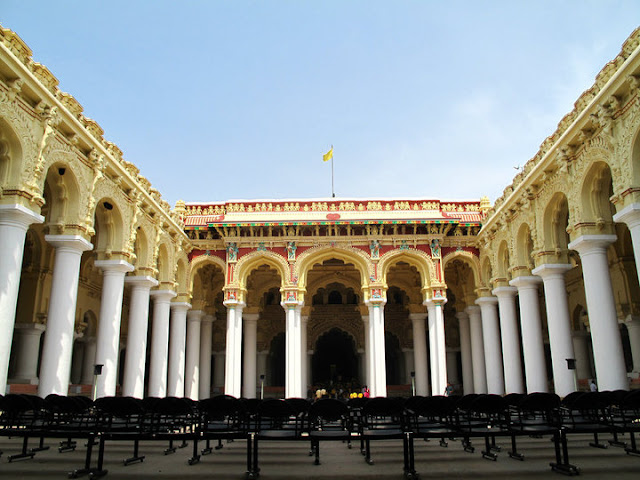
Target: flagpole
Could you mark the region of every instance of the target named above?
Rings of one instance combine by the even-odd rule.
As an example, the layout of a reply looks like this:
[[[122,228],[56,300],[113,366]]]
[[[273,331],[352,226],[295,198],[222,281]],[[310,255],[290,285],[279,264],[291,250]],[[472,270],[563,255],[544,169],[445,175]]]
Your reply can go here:
[[[333,156],[332,154],[331,163],[331,167],[332,185],[332,198],[335,198],[334,185],[334,169]]]

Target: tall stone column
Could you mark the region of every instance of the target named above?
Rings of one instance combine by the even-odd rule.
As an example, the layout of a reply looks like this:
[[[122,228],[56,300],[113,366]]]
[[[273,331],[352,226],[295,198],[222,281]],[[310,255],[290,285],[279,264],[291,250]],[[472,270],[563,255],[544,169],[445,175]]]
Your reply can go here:
[[[473,367],[473,375],[474,393],[482,394],[487,393],[487,381],[485,360],[483,336],[481,314],[479,306],[468,306],[466,309],[469,319],[471,338],[471,344]]]
[[[92,249],[93,245],[80,236],[68,235],[46,235],[45,240],[55,248],[55,256],[52,283],[46,328],[43,347],[38,394],[43,398],[52,393],[67,396],[69,383],[74,335],[75,315],[81,257],[83,252]]]
[[[629,229],[631,235],[637,272],[640,281],[640,203],[633,203],[624,208],[613,216],[613,221],[620,223],[625,223]],[[635,366],[634,367],[634,371],[636,371]]]
[[[404,383],[410,385],[412,381],[411,372],[415,372],[414,354],[413,349],[407,348],[402,349],[404,362]]]
[[[146,364],[147,338],[149,319],[149,310],[150,288],[158,285],[158,281],[149,276],[134,276],[125,278],[125,284],[131,285],[131,293],[127,339],[127,346],[125,360],[123,385],[122,392],[123,396],[129,396],[137,398],[144,398],[144,383]]]
[[[169,350],[167,386],[167,395],[182,398],[185,394],[185,376],[186,336],[186,320],[187,312],[191,307],[190,303],[182,302],[172,302],[170,306],[171,312]]]
[[[384,306],[386,302],[380,298],[373,301],[369,300],[369,321],[370,341],[372,348],[370,355],[370,371],[372,383],[370,387],[370,395],[373,397],[386,397],[387,393],[386,380],[386,362],[385,343],[384,320]]]
[[[16,367],[13,380],[20,383],[27,383],[33,385],[38,385],[37,366],[39,355],[40,339],[42,334],[45,329],[45,325],[32,323],[22,323],[20,324],[15,324],[16,344],[16,357],[15,359]]]
[[[578,251],[581,259],[587,307],[592,338],[597,383],[600,390],[609,390],[628,389],[628,381],[617,317],[607,255],[607,247],[617,240],[615,235],[583,235],[569,244],[569,248]]]
[[[487,377],[487,389],[489,394],[496,394],[501,395],[505,393],[503,368],[502,351],[500,336],[500,332],[497,308],[498,299],[495,297],[481,297],[476,300],[476,304],[480,306],[481,310],[482,326],[485,358],[485,362]]]
[[[468,313],[464,311],[455,313],[459,321],[461,356],[463,393],[466,395],[474,392],[472,354],[471,337]]]
[[[578,380],[586,380],[592,377],[592,371],[590,358],[591,354],[589,347],[589,332],[580,330],[574,332],[572,338],[576,361],[576,373]]]
[[[125,273],[133,271],[134,266],[122,260],[104,260],[95,262],[95,266],[101,269],[103,273],[103,281],[97,337],[96,364],[103,365],[102,372],[96,379],[96,398],[115,395],[118,372],[118,365],[122,303],[123,299]]]
[[[190,310],[187,314],[187,328],[184,389],[184,396],[193,400],[199,400],[200,372],[200,368],[201,322],[204,312],[200,310]]]
[[[256,391],[257,377],[256,373],[257,365],[257,322],[260,314],[255,313],[253,314],[243,313],[244,331],[244,348],[243,352],[244,358],[243,371],[244,369],[243,384],[243,396],[246,398],[256,398]]]
[[[410,313],[408,318],[412,321],[413,335],[413,351],[414,359],[415,383],[416,395],[427,396],[429,393],[428,383],[429,384],[428,364],[426,342],[426,338],[425,317],[423,313]]]
[[[575,359],[571,331],[571,325],[565,279],[565,273],[573,267],[568,264],[545,264],[534,269],[532,273],[539,276],[543,279],[546,302],[547,319],[549,335],[555,392],[559,396],[563,397],[576,390],[575,370],[569,370],[567,359]]]
[[[361,316],[364,328],[364,340],[365,344],[364,361],[364,379],[363,384],[368,386],[369,389],[371,389],[372,377],[371,378],[372,347],[370,339],[370,334],[369,315],[363,315]]]
[[[204,315],[202,319],[200,341],[200,356],[199,363],[200,367],[199,384],[199,399],[206,399],[211,397],[211,368],[212,346],[212,330],[213,322],[215,317],[212,315]]]
[[[9,361],[12,343],[23,256],[26,235],[29,225],[43,222],[43,217],[20,205],[14,204],[12,205],[0,205],[0,394],[4,394],[6,389]]]
[[[267,385],[267,362],[269,351],[260,351],[257,355],[257,373],[259,380],[260,376],[264,376],[262,380],[259,381],[262,383],[259,385]]]
[[[525,393],[523,373],[521,357],[521,345],[515,299],[517,292],[517,287],[504,286],[495,288],[492,292],[498,299],[503,362],[505,386],[505,393]]]
[[[241,369],[242,339],[242,311],[245,304],[234,301],[226,301],[225,305],[227,308],[227,327],[226,344],[225,367],[225,377],[224,381],[225,389],[224,393],[239,398],[241,397],[241,383],[242,373]],[[218,359],[216,357],[216,365]]]
[[[226,355],[225,351],[220,351],[218,352],[214,352],[214,371],[213,380],[214,386],[218,389],[224,388],[225,384],[226,360]]]
[[[625,321],[629,337],[632,356],[633,364],[633,372],[640,372],[640,318],[636,316],[629,315]]]
[[[83,339],[84,345],[84,351],[82,372],[81,376],[80,383],[84,385],[92,385],[94,380],[94,370],[96,351],[96,337],[88,337]]]
[[[432,395],[443,395],[447,386],[446,355],[446,348],[444,328],[443,306],[446,300],[442,299],[436,299],[434,300],[428,300],[426,303],[428,309],[431,367],[431,373]]]
[[[148,396],[155,397],[167,397],[167,379],[169,340],[169,331],[170,309],[171,299],[177,295],[174,291],[166,290],[156,290],[151,292],[154,304],[150,356],[150,364],[148,384]]]
[[[517,287],[520,307],[522,336],[524,340],[523,349],[526,377],[527,393],[542,392],[548,392],[548,387],[544,349],[538,295],[538,286],[541,277],[533,276],[521,276],[511,280],[510,285]]]
[[[301,315],[301,359],[302,363],[301,367],[302,377],[302,382],[301,380],[302,388],[303,398],[306,398],[309,386],[308,366],[307,341],[308,331],[307,333],[308,321],[309,315]]]
[[[282,302],[285,309],[286,320],[285,369],[285,398],[303,397],[302,388],[302,373],[301,369],[302,365],[301,326],[301,307],[297,302],[293,303]]]

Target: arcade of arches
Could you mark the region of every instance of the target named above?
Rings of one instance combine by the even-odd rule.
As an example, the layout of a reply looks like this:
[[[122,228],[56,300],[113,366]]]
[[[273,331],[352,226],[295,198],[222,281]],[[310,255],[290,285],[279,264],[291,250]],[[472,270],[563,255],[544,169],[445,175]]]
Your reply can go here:
[[[492,206],[488,199],[455,202],[430,199],[279,199],[237,202],[177,203],[173,210],[115,144],[106,140],[99,124],[83,115],[83,108],[71,95],[58,89],[58,80],[46,67],[32,60],[30,48],[12,31],[0,30],[0,392],[89,393],[95,384],[96,395],[185,396],[196,399],[222,392],[236,396],[306,396],[317,387],[355,389],[368,385],[372,395],[443,394],[448,382],[461,393],[554,391],[562,396],[583,387],[594,377],[602,390],[640,387],[640,76],[640,31],[635,31],[535,154]],[[94,378],[94,365],[104,366]]]

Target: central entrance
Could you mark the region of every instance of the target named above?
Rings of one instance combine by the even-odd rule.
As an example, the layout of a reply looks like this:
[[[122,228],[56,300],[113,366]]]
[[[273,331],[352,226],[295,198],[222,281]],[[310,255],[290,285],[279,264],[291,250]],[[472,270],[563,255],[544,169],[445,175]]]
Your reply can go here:
[[[312,380],[313,384],[345,384],[354,382],[359,384],[358,371],[358,359],[353,338],[346,332],[338,328],[333,328],[318,338],[314,354],[312,358]]]

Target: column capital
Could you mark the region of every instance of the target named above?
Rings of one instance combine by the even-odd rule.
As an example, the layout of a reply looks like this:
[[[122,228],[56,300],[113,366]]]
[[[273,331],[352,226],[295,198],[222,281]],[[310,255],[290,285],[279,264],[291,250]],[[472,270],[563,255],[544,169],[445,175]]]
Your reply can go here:
[[[11,226],[20,228],[26,231],[29,225],[36,223],[38,224],[44,222],[44,217],[19,204],[11,204],[7,205],[0,205],[0,225]]]
[[[481,307],[485,305],[497,305],[498,301],[498,298],[494,296],[486,296],[484,297],[480,297],[476,300],[476,304],[481,306]]]
[[[126,276],[125,279],[125,284],[130,284],[134,288],[150,288],[154,287],[158,285],[158,281],[150,276]]]
[[[228,299],[223,302],[223,305],[227,308],[244,308],[245,304],[244,302],[236,300],[237,299]]]
[[[57,249],[62,248],[75,251],[81,253],[92,249],[94,246],[83,237],[78,235],[45,235],[45,241]]]
[[[37,323],[16,323],[14,326],[14,330],[18,330],[26,333],[31,332],[35,333],[40,334],[47,329],[45,325]]]
[[[182,311],[186,312],[187,310],[191,309],[191,304],[186,302],[171,302],[170,305],[172,311],[178,311],[178,312]]]
[[[427,314],[425,313],[409,313],[408,317],[412,322],[419,321],[425,321],[427,317]]]
[[[496,288],[492,290],[492,294],[499,298],[504,298],[515,297],[517,294],[517,287],[511,286],[502,286]]]
[[[480,315],[480,307],[476,305],[470,305],[465,308],[466,313],[470,316],[470,317],[474,315]]]
[[[564,277],[565,273],[572,269],[574,267],[570,264],[543,264],[533,269],[532,274],[539,276],[544,279],[548,278],[559,277]]]
[[[625,223],[628,227],[630,229],[639,225],[640,225],[640,203],[632,203],[624,208],[613,216],[613,220],[618,223]]]
[[[105,273],[109,272],[126,273],[133,271],[134,269],[133,265],[123,260],[96,260],[94,263],[95,266],[99,268]]]
[[[258,313],[244,313],[243,311],[243,315],[242,315],[244,324],[245,323],[256,323],[259,318],[260,314]]]
[[[217,318],[213,315],[209,314],[204,314],[201,320],[204,323],[213,323],[216,319]]]
[[[519,290],[522,288],[536,288],[537,290],[537,285],[542,282],[541,278],[537,276],[528,276],[520,276],[513,279],[509,282],[511,286],[515,286]]]
[[[175,291],[169,290],[154,290],[150,292],[150,296],[153,297],[155,302],[168,302],[177,295]]]
[[[386,303],[387,303],[386,299],[382,298],[377,298],[373,299],[368,299],[364,301],[365,305],[370,308],[374,307],[378,307],[382,306],[383,308]]]
[[[458,320],[463,320],[468,319],[469,316],[467,312],[465,311],[460,311],[455,313],[455,315]]]
[[[192,322],[201,322],[202,319],[205,313],[201,310],[189,310],[187,313],[187,321]]]
[[[443,306],[447,303],[447,299],[443,297],[439,297],[441,298],[431,298],[424,301],[423,304],[424,305],[428,307],[431,306]]]
[[[579,256],[587,255],[601,251],[605,252],[609,245],[615,242],[617,239],[617,235],[582,235],[567,245],[569,249],[575,250],[581,255]]]

